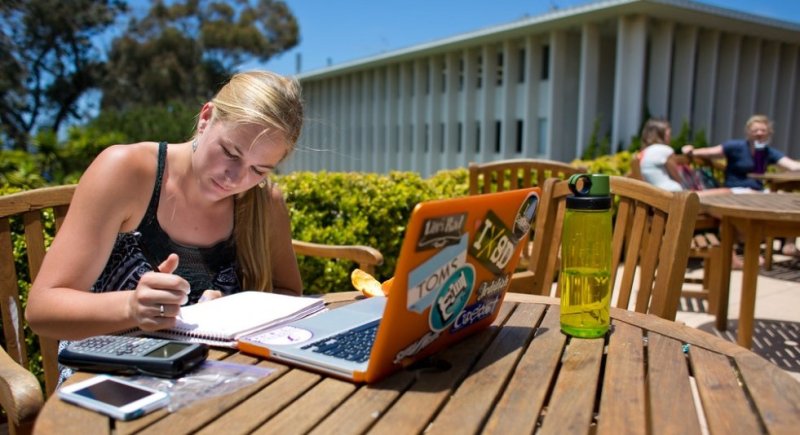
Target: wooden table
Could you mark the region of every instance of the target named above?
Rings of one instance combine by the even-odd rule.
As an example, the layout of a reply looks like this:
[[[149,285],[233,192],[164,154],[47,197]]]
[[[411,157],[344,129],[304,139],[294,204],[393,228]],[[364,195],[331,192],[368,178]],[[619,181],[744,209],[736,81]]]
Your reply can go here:
[[[738,344],[751,348],[759,264],[760,247],[765,238],[800,236],[800,194],[770,193],[753,193],[751,194],[731,194],[700,196],[701,211],[720,219],[720,238],[722,254],[722,265],[719,277],[720,289],[717,307],[716,328],[724,331],[727,326],[727,315],[733,247],[738,233],[744,240],[744,251],[742,289],[739,319]],[[796,309],[796,307],[787,307],[787,309]]]
[[[237,353],[213,352],[214,358],[274,368],[275,372],[257,384],[216,399],[199,402],[170,414],[163,410],[130,422],[119,422],[50,397],[36,422],[35,433],[179,433],[196,432],[212,434],[261,433],[422,433],[531,433],[536,427],[543,433],[661,433],[700,433],[706,426],[713,433],[793,433],[800,425],[800,384],[781,369],[746,349],[696,329],[648,315],[612,308],[612,332],[604,339],[572,339],[560,333],[558,299],[510,293],[495,323],[489,328],[434,356],[436,368],[402,371],[372,386],[357,385]],[[353,298],[352,292],[328,297],[331,301]]]
[[[786,172],[778,172],[759,174],[750,173],[747,177],[755,179],[762,180],[766,186],[771,192],[784,191],[792,191],[800,189],[800,171],[788,171]]]

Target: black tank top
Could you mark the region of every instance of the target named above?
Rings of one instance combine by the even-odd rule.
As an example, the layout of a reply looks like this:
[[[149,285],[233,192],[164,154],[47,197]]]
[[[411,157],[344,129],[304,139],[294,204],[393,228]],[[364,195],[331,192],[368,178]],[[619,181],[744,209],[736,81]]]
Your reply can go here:
[[[159,145],[156,182],[146,213],[135,232],[119,233],[109,259],[100,276],[92,288],[92,292],[100,292],[135,289],[139,280],[144,273],[154,270],[150,264],[159,264],[165,260],[170,253],[176,253],[180,258],[178,267],[174,273],[186,279],[190,284],[192,290],[189,295],[189,304],[196,303],[205,289],[219,290],[226,295],[242,291],[237,274],[236,249],[233,237],[208,248],[200,248],[182,245],[171,240],[161,227],[157,218],[157,213],[166,158],[167,143],[162,141]]]

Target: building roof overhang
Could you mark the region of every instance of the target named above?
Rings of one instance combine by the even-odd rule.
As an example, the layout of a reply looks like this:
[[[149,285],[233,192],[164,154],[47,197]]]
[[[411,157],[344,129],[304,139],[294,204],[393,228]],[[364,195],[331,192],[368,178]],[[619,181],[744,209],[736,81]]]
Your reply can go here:
[[[687,0],[607,0],[549,12],[544,14],[445,38],[367,57],[300,74],[296,77],[301,80],[315,80],[404,61],[492,43],[538,33],[544,34],[556,30],[580,29],[585,24],[602,24],[620,17],[641,15],[655,19],[674,22],[683,26],[695,26],[725,32],[748,35],[764,39],[795,44],[800,44],[800,24],[791,22],[773,19]]]

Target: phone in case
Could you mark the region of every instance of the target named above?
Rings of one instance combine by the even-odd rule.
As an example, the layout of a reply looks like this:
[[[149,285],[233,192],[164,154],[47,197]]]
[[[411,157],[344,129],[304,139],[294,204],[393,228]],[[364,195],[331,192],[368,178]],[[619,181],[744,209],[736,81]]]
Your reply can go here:
[[[168,395],[164,392],[138,385],[130,382],[104,375],[99,375],[86,380],[60,388],[57,393],[61,399],[99,412],[119,420],[130,420],[143,416],[149,412],[164,406],[168,403]]]

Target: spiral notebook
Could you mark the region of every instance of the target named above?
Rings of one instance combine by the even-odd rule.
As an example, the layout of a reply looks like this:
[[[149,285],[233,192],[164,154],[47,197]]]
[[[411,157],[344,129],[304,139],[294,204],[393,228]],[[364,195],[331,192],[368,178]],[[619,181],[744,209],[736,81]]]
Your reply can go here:
[[[238,339],[252,333],[266,330],[325,310],[324,301],[320,298],[300,297],[255,291],[245,291],[236,294],[181,308],[181,313],[174,328],[158,331],[130,331],[125,335],[146,335],[182,341],[205,343],[213,346],[236,347]]]

